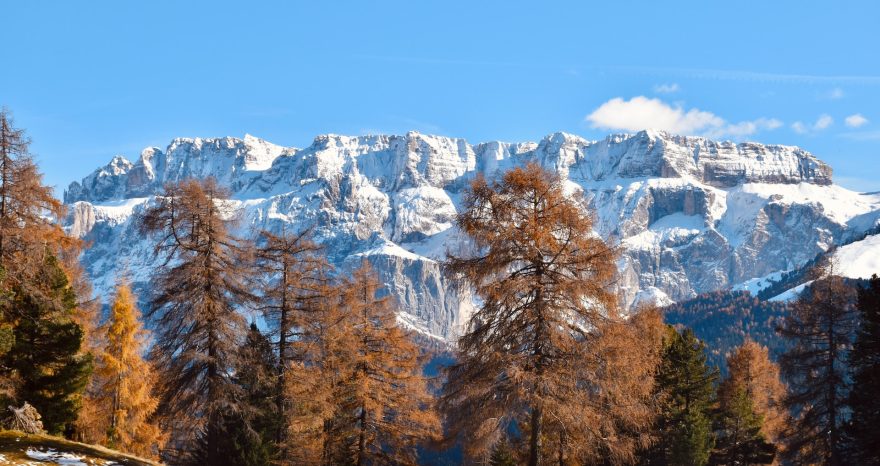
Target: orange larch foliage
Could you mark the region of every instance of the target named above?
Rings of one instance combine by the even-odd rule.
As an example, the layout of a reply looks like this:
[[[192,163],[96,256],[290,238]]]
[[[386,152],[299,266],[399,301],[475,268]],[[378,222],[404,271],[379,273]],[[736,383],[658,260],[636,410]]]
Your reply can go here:
[[[651,386],[652,366],[647,356],[633,366],[622,363],[636,354],[637,346],[630,353],[623,341],[631,341],[632,331],[619,318],[614,287],[616,251],[592,233],[592,221],[584,207],[568,196],[560,178],[535,164],[506,172],[501,179],[492,183],[477,177],[465,195],[464,208],[456,223],[474,245],[472,253],[449,257],[446,266],[449,276],[473,288],[483,304],[471,317],[467,331],[459,340],[458,362],[447,370],[447,381],[441,401],[453,439],[463,440],[468,456],[478,458],[515,424],[528,438],[528,464],[535,465],[549,458],[595,455],[613,461],[626,461],[645,438],[651,419],[649,391],[638,389],[630,394],[623,387]]]
[[[96,407],[99,414],[90,427],[102,434],[96,442],[112,448],[149,458],[157,458],[167,438],[152,418],[158,406],[158,400],[152,393],[159,381],[157,375],[150,364],[142,358],[148,343],[149,334],[143,327],[140,319],[141,315],[130,287],[124,283],[117,287],[116,294],[107,322],[99,329],[102,341],[96,360],[93,392],[89,395],[90,403]]]

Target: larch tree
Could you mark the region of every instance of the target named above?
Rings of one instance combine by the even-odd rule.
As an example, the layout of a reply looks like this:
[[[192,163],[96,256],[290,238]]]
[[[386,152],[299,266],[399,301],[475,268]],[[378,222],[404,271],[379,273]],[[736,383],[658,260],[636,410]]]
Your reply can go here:
[[[144,329],[141,320],[141,314],[132,291],[126,282],[117,286],[107,321],[98,331],[102,336],[102,343],[97,354],[94,376],[94,389],[90,400],[101,417],[94,420],[95,424],[89,427],[100,431],[101,436],[95,441],[109,447],[144,457],[157,458],[167,438],[152,418],[158,407],[158,399],[153,393],[160,382],[152,366],[143,358],[149,341],[149,332]]]
[[[291,234],[284,231],[277,235],[268,231],[262,231],[255,255],[257,269],[261,278],[260,299],[257,307],[262,313],[268,326],[270,336],[273,340],[277,362],[275,397],[275,410],[279,419],[286,419],[287,406],[291,403],[286,398],[287,372],[290,365],[296,361],[302,361],[302,355],[294,351],[294,341],[303,336],[303,330],[307,325],[306,320],[315,318],[320,301],[325,298],[322,294],[327,288],[323,286],[327,281],[329,266],[321,253],[322,248],[309,239],[310,231],[306,230],[296,234]],[[276,433],[276,443],[283,445],[286,428],[283,422]]]
[[[76,240],[66,235],[58,223],[64,212],[63,205],[52,195],[52,188],[43,184],[42,177],[29,151],[30,140],[22,129],[15,128],[11,115],[6,109],[0,109],[0,271],[0,349],[10,349],[13,342],[12,324],[23,317],[21,308],[14,305],[17,299],[44,297],[52,296],[53,291],[46,291],[44,264],[48,254],[59,257],[79,244]],[[12,396],[15,389],[15,375],[6,371],[0,382],[0,391]],[[86,358],[85,347],[80,345],[81,357]],[[77,312],[72,312],[74,320],[80,320]]]
[[[295,357],[287,369],[288,375],[285,386],[286,396],[290,406],[286,413],[287,433],[283,447],[285,453],[281,459],[283,464],[311,464],[332,465],[334,460],[334,449],[338,448],[338,432],[344,428],[341,416],[337,419],[337,407],[343,388],[342,382],[351,371],[351,364],[356,344],[353,333],[349,331],[350,314],[347,309],[343,309],[341,301],[342,289],[338,283],[325,282],[319,289],[319,299],[312,303],[312,308],[300,324],[299,335],[291,344]]]
[[[0,112],[0,268],[6,271],[4,283],[26,288],[42,264],[43,252],[47,247],[54,254],[58,254],[60,248],[76,242],[67,236],[57,222],[64,214],[63,205],[53,196],[52,188],[42,183],[42,176],[29,151],[30,140],[21,129],[16,129],[8,111],[3,108]]]
[[[242,403],[247,404],[247,418],[233,412],[222,414],[222,430],[224,434],[224,442],[220,445],[221,455],[209,462],[208,457],[209,451],[206,437],[199,438],[194,452],[188,462],[194,466],[209,464],[213,466],[264,466],[281,462],[284,458],[279,456],[275,438],[281,421],[275,410],[276,360],[272,345],[253,322],[244,343],[241,347],[234,378],[243,393]]]
[[[633,464],[638,460],[637,453],[651,445],[655,440],[652,430],[656,415],[656,397],[653,384],[660,361],[666,327],[662,321],[662,314],[653,307],[639,308],[628,320],[608,320],[595,328],[588,346],[583,353],[583,362],[570,376],[585,389],[574,393],[567,402],[576,405],[578,409],[563,405],[548,411],[556,414],[545,422],[543,443],[548,457],[561,466],[569,464]]]
[[[237,414],[246,415],[240,402],[243,395],[232,374],[238,358],[238,347],[243,343],[247,328],[245,318],[238,310],[252,300],[252,294],[248,286],[247,246],[229,232],[233,207],[226,201],[227,193],[212,178],[202,181],[188,180],[166,186],[164,194],[143,213],[141,228],[144,233],[158,235],[155,252],[165,256],[165,264],[153,278],[154,294],[148,316],[154,324],[156,341],[151,351],[151,358],[160,374],[160,414],[175,446],[193,446],[193,433],[203,438],[206,462],[213,464],[221,462],[224,415]],[[187,452],[173,451],[171,455]]]
[[[736,397],[738,390],[743,390],[747,398],[751,401],[756,415],[762,419],[760,431],[781,451],[782,445],[782,436],[790,421],[790,415],[784,405],[787,388],[781,380],[779,366],[770,359],[768,348],[748,338],[744,343],[736,348],[727,358],[728,376],[719,386],[719,398],[722,402],[729,397]]]
[[[849,361],[851,376],[853,384],[848,403],[852,411],[851,420],[847,429],[848,445],[852,459],[857,464],[880,464],[880,388],[880,278],[875,274],[870,280],[867,286],[858,290],[859,325]]]
[[[800,464],[810,463],[837,466],[844,460],[843,441],[843,429],[848,416],[847,399],[850,382],[847,373],[847,355],[857,323],[857,315],[855,311],[856,291],[840,277],[829,275],[814,281],[792,306],[789,313],[777,331],[789,340],[791,347],[780,359],[780,365],[790,387],[785,402],[786,409],[797,414],[786,434],[785,454],[790,460]]]
[[[513,169],[491,183],[478,176],[464,195],[464,209],[456,221],[459,228],[472,242],[473,252],[448,257],[445,267],[449,277],[474,289],[482,304],[471,316],[466,333],[458,341],[458,361],[447,369],[441,403],[452,439],[462,439],[469,457],[481,457],[496,440],[514,426],[528,435],[528,464],[534,465],[557,456],[557,451],[545,451],[543,443],[548,434],[569,433],[563,440],[568,445],[605,445],[595,450],[619,448],[611,445],[631,433],[620,427],[627,412],[597,402],[583,403],[602,383],[594,378],[616,376],[602,371],[596,359],[618,357],[619,351],[589,353],[608,323],[618,319],[614,286],[616,251],[592,233],[592,220],[583,207],[567,196],[560,178],[532,163],[525,167]],[[598,430],[583,428],[584,419],[608,418]]]
[[[418,348],[409,335],[398,327],[391,299],[387,296],[379,297],[380,284],[377,277],[365,260],[359,268],[353,271],[351,279],[343,285],[342,305],[347,315],[343,330],[351,335],[350,346],[342,361],[344,372],[336,391],[331,447],[333,463],[364,465],[371,464],[417,465],[417,447],[421,444],[434,440],[439,436],[440,423],[435,411],[433,398],[428,391],[426,378],[422,374]]]

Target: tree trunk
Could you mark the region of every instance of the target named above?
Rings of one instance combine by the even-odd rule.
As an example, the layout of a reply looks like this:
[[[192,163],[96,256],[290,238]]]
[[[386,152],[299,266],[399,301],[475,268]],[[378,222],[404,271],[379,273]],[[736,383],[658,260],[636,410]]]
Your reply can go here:
[[[530,448],[528,466],[538,466],[540,462],[540,455],[543,414],[541,408],[533,408],[532,410],[530,423],[531,429]]]
[[[281,307],[280,312],[278,354],[278,376],[277,397],[276,401],[279,418],[285,419],[284,393],[285,391],[285,376],[286,362],[287,334],[289,322],[287,296],[288,267],[285,259],[283,266],[282,287],[283,285]],[[279,445],[283,444],[284,436],[284,427],[287,422],[282,422],[278,430],[276,437],[276,441]]]
[[[828,464],[831,466],[839,466],[839,455],[838,453],[839,435],[837,423],[837,386],[833,383],[835,371],[835,362],[837,354],[836,347],[836,331],[834,311],[828,308],[829,327],[828,330],[828,344],[829,348],[828,367],[828,374],[829,382],[827,385],[827,389],[829,416],[829,430],[828,434],[829,448],[829,453]]]
[[[564,431],[560,431],[559,436],[558,460],[558,466],[564,466],[564,451],[565,439],[565,435]]]
[[[364,462],[364,456],[366,445],[365,433],[366,425],[365,426],[366,418],[366,412],[365,407],[361,406],[360,423],[360,427],[359,440],[357,462],[357,466],[363,466]]]

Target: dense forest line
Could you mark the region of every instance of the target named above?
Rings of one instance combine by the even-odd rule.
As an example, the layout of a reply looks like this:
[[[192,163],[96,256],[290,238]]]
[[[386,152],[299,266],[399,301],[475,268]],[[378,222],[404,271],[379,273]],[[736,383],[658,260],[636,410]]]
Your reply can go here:
[[[645,308],[630,317],[619,308],[614,286],[618,250],[592,234],[592,219],[584,206],[567,196],[560,178],[534,164],[510,170],[492,181],[477,177],[466,191],[457,225],[472,247],[446,259],[443,268],[449,278],[474,290],[480,302],[438,378],[425,376],[424,366],[430,355],[413,342],[413,334],[397,326],[394,302],[380,293],[381,284],[366,261],[350,271],[333,270],[305,224],[302,230],[244,238],[232,234],[235,217],[225,190],[213,180],[190,180],[168,185],[139,218],[139,225],[165,264],[154,273],[144,315],[123,275],[106,313],[102,311],[77,260],[84,245],[58,226],[64,209],[44,184],[28,149],[28,140],[4,111],[0,115],[0,394],[11,408],[4,421],[7,428],[48,432],[176,464],[241,465],[296,464],[351,465],[427,463],[455,449],[465,464],[643,464],[658,465],[753,464],[878,464],[880,394],[880,278],[856,286],[817,266],[812,286],[788,306],[764,303],[746,294],[719,293],[667,311],[668,325],[658,309]]]
[[[670,305],[664,308],[664,318],[667,323],[683,328],[690,328],[696,336],[706,343],[710,363],[726,373],[725,356],[748,339],[767,347],[774,361],[787,349],[786,340],[778,337],[776,330],[783,322],[788,311],[788,303],[763,300],[746,291],[716,291],[702,294],[692,299]]]

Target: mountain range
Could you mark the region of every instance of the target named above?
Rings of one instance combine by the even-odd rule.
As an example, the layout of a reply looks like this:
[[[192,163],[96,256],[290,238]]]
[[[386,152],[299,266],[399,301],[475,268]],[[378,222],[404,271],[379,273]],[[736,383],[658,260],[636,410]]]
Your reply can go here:
[[[839,268],[841,273],[859,278],[880,266],[880,193],[858,193],[833,184],[832,169],[808,151],[793,146],[724,142],[647,130],[632,134],[614,134],[596,142],[566,133],[554,133],[537,142],[471,144],[463,139],[419,134],[354,136],[320,135],[306,148],[283,147],[249,135],[242,138],[177,138],[165,148],[146,147],[135,162],[119,155],[81,180],[70,184],[63,197],[70,210],[65,225],[70,233],[89,242],[82,261],[99,294],[108,297],[123,270],[144,297],[149,291],[150,272],[161,263],[153,254],[153,241],[139,233],[135,218],[168,183],[190,178],[214,177],[229,190],[237,210],[236,229],[240,236],[253,236],[261,229],[292,232],[311,227],[314,239],[325,246],[330,261],[339,271],[351,268],[365,258],[375,266],[389,293],[400,302],[399,322],[438,341],[452,341],[467,320],[475,302],[468,290],[453,285],[444,277],[440,266],[447,252],[460,251],[468,245],[454,225],[468,183],[480,174],[491,178],[510,168],[534,162],[561,175],[568,193],[593,212],[595,233],[621,247],[618,284],[622,305],[631,310],[644,303],[670,304],[716,290],[741,289],[756,293],[782,275],[830,251],[846,256]]]

